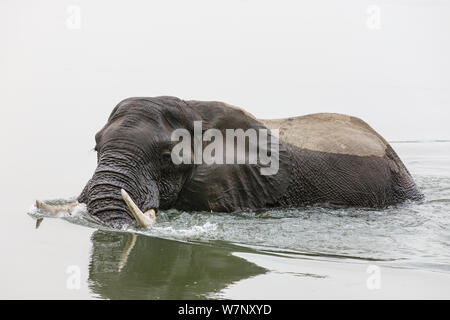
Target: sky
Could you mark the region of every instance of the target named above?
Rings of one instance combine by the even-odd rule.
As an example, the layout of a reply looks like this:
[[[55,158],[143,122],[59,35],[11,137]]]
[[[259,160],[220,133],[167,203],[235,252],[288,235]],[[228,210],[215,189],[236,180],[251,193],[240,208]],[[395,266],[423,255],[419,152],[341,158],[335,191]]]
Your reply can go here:
[[[85,180],[95,166],[94,135],[105,123],[114,106],[126,97],[171,95],[184,99],[223,101],[243,108],[259,118],[278,118],[322,112],[344,113],[362,118],[389,141],[450,139],[450,2],[443,0],[389,0],[381,1],[343,0],[270,1],[260,0],[180,0],[128,1],[46,0],[42,1],[2,0],[0,4],[0,105],[3,167],[11,168],[8,174],[13,175],[15,171],[34,178],[43,162],[51,163],[57,174],[73,166]],[[29,157],[42,160],[29,166]]]

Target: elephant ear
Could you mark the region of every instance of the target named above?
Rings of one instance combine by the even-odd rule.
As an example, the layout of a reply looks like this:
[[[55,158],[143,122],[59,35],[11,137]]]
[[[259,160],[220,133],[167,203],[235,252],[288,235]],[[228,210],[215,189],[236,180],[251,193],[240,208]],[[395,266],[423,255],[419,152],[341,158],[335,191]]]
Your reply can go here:
[[[291,159],[284,145],[275,138],[279,146],[279,162],[278,171],[274,174],[262,174],[261,169],[271,166],[261,164],[258,157],[257,164],[229,164],[198,164],[193,167],[191,177],[186,181],[178,198],[176,208],[184,210],[195,210],[200,211],[205,210],[219,212],[230,212],[251,209],[273,207],[277,206],[279,198],[284,194],[291,181]],[[218,102],[207,102],[189,101],[188,103],[196,114],[201,117],[203,131],[210,129],[217,129],[223,134],[223,142],[225,147],[226,129],[241,129],[245,131],[252,128],[259,133],[262,128],[267,134],[267,141],[272,141],[272,132],[252,116],[240,109]],[[246,156],[248,156],[249,148],[246,144]],[[210,142],[204,143],[204,147]]]

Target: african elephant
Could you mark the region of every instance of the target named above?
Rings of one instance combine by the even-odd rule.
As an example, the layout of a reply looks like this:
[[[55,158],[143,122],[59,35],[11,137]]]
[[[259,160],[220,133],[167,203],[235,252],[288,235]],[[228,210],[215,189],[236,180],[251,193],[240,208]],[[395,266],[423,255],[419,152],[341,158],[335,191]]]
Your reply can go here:
[[[133,222],[133,217],[144,227],[154,222],[156,211],[172,208],[187,211],[230,212],[270,208],[293,208],[317,204],[368,207],[381,207],[409,200],[419,200],[423,197],[410,174],[389,143],[362,120],[347,115],[323,113],[275,120],[258,119],[241,109],[221,102],[186,101],[173,97],[164,96],[151,98],[130,98],[122,101],[114,108],[106,124],[95,136],[98,165],[92,177],[78,197],[78,202],[86,204],[89,213],[109,225],[119,227]],[[227,133],[227,129],[265,129],[270,139],[275,138],[273,132],[278,130],[277,144],[277,169],[275,174],[262,174],[263,163],[228,164],[206,163],[175,163],[172,152],[177,142],[172,140],[174,130],[183,128],[187,132],[194,132],[194,122],[202,122],[202,133],[209,129]],[[39,202],[39,206],[49,210],[68,209],[76,203],[54,208]]]

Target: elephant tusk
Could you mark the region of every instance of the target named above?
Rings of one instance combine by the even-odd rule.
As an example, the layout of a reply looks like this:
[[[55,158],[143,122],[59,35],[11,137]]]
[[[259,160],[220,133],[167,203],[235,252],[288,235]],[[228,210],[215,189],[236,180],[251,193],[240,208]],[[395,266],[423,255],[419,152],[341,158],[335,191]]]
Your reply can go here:
[[[140,210],[128,194],[124,189],[121,189],[121,193],[124,200],[134,217],[140,225],[141,226],[145,228],[151,225],[155,222],[156,218],[156,214],[154,209],[150,209],[144,213]]]
[[[36,207],[43,210],[48,212],[53,215],[55,215],[59,212],[65,211],[66,212],[70,213],[71,209],[79,204],[77,200],[74,201],[66,204],[58,205],[52,205],[36,200]]]

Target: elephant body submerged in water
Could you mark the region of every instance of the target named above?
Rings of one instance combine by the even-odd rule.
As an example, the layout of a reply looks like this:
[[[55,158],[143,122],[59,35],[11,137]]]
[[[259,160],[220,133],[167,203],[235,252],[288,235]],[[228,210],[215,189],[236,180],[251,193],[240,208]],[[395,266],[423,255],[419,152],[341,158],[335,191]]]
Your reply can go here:
[[[129,98],[119,103],[112,112],[107,123],[95,136],[98,165],[92,177],[78,198],[78,202],[85,203],[90,214],[113,226],[120,226],[134,222],[134,217],[143,226],[149,225],[155,218],[157,210],[171,208],[188,211],[232,212],[241,210],[283,207],[289,208],[315,204],[325,204],[370,207],[381,207],[409,200],[419,200],[423,197],[405,166],[388,143],[362,120],[350,116],[335,114],[318,114],[274,120],[259,120],[241,109],[219,102],[186,101],[173,97],[157,97],[153,98]],[[275,131],[279,131],[276,154],[277,168],[275,174],[262,174],[263,163],[225,164],[197,162],[175,164],[172,151],[179,141],[172,141],[173,131],[180,128],[194,135],[194,122],[201,122],[203,131],[214,128],[216,133],[227,133],[229,129],[256,130],[265,129],[268,133],[267,140],[274,141]],[[39,207],[50,210],[62,210],[64,206],[55,208],[39,202]],[[199,143],[205,145],[205,140]]]

